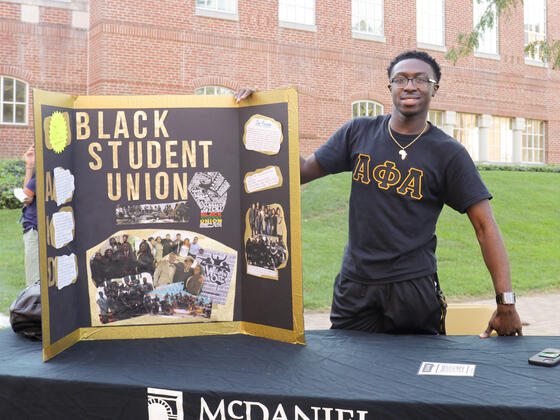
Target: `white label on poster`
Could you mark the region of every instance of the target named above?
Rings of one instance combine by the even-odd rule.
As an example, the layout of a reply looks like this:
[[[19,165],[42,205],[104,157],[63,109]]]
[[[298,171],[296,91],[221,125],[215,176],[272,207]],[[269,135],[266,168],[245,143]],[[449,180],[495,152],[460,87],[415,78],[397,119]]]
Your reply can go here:
[[[73,253],[69,255],[61,256],[56,257],[57,271],[57,278],[58,290],[71,284],[76,280],[77,276],[76,256]]]
[[[74,226],[73,213],[68,211],[62,211],[53,214],[52,220],[54,231],[54,247],[58,249],[64,246],[73,240],[73,234]]]
[[[275,167],[271,167],[260,172],[255,173],[246,177],[245,182],[247,191],[251,193],[272,187],[279,186],[280,180],[278,176],[277,171]]]
[[[247,265],[247,273],[254,276],[270,278],[277,279],[278,277],[278,272],[275,270],[273,270],[265,268],[252,265]]]
[[[246,127],[245,140],[247,150],[252,150],[264,153],[268,153],[275,154],[279,152],[282,137],[282,133],[278,123],[271,119],[252,117]]]
[[[54,170],[54,179],[56,198],[57,205],[59,206],[65,203],[71,199],[75,188],[74,183],[74,177],[69,170],[64,169],[60,167],[56,167]]]
[[[436,362],[422,362],[422,363],[418,372],[418,375],[429,375],[452,376],[474,376],[476,365],[468,364],[442,363]]]

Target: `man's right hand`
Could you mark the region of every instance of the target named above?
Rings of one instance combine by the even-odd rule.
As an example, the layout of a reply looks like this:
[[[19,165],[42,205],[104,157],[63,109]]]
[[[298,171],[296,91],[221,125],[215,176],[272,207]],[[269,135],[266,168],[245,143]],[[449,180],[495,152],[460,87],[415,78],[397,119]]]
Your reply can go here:
[[[238,103],[242,100],[247,98],[251,96],[256,90],[248,88],[239,88],[234,94],[234,98],[236,102],[237,103]]]

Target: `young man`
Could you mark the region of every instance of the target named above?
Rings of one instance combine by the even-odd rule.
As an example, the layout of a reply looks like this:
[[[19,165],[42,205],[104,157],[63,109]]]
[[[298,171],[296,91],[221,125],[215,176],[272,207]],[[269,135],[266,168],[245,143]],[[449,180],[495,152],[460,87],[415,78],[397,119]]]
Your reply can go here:
[[[481,337],[488,337],[494,329],[501,335],[522,335],[522,330],[511,286],[509,264],[503,240],[494,219],[489,202],[492,197],[483,183],[469,155],[462,145],[426,121],[430,103],[438,90],[441,71],[436,61],[425,52],[407,51],[394,58],[388,69],[389,89],[393,102],[392,115],[355,118],[337,130],[327,142],[308,158],[300,157],[301,183],[308,182],[331,173],[353,171],[349,208],[349,239],[344,252],[342,267],[335,281],[331,314],[332,327],[373,332],[439,334],[442,314],[435,254],[436,243],[435,226],[443,205],[447,204],[461,213],[467,213],[476,233],[485,262],[491,275],[497,297],[498,306]],[[252,90],[242,89],[235,94],[238,101],[250,95]]]

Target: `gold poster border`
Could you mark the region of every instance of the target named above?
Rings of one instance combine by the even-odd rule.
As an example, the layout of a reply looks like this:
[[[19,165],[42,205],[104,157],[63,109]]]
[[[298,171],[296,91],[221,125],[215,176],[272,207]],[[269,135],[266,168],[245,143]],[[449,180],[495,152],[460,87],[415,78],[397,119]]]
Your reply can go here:
[[[205,323],[197,324],[152,325],[78,328],[54,342],[51,341],[50,328],[50,312],[48,292],[46,241],[40,241],[39,249],[41,280],[41,299],[43,306],[42,332],[43,336],[43,361],[48,360],[81,340],[144,338],[154,338],[241,333],[300,344],[305,344],[303,313],[303,296],[301,246],[301,225],[298,110],[298,96],[295,88],[291,88],[257,93],[237,104],[231,95],[165,95],[111,96],[75,96],[33,89],[36,156],[38,222],[39,238],[46,238],[45,203],[45,187],[43,158],[42,105],[67,108],[93,109],[97,108],[110,109],[147,108],[240,108],[279,103],[287,103],[288,109],[289,155],[289,183],[291,235],[292,279],[292,310],[293,328],[290,330],[242,321]],[[165,106],[153,106],[161,101],[165,101]]]

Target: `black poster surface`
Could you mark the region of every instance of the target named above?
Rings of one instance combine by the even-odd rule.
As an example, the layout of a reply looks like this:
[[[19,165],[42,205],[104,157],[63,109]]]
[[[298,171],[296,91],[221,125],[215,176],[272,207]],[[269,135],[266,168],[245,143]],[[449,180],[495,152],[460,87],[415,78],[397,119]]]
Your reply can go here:
[[[71,96],[35,90],[35,104],[38,204],[43,315],[43,352],[45,361],[79,340],[170,337],[194,335],[243,333],[304,344],[301,269],[299,186],[299,146],[297,122],[297,94],[294,89],[255,93],[252,98],[237,105],[231,95],[211,96]]]

